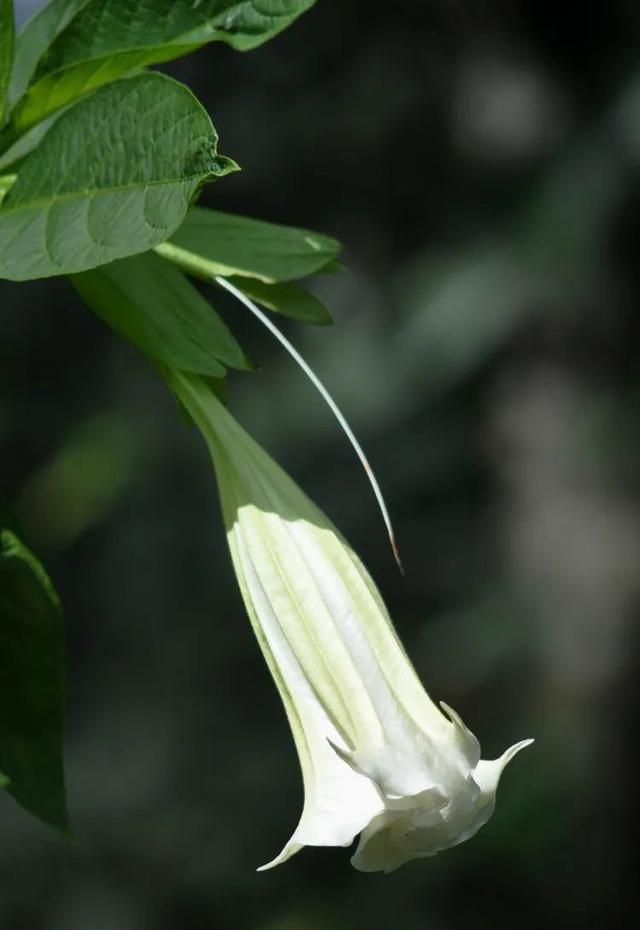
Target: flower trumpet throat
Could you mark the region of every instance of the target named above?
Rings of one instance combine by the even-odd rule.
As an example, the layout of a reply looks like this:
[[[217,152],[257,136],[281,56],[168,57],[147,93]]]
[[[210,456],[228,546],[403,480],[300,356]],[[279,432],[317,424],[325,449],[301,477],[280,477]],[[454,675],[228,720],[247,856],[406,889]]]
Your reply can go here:
[[[438,707],[425,692],[399,640],[376,587],[359,559],[325,516],[252,438],[245,432],[202,380],[192,376],[174,373],[171,386],[207,440],[216,471],[230,551],[245,605],[261,648],[284,703],[301,763],[305,796],[301,820],[280,854],[262,869],[281,863],[305,846],[346,846],[361,834],[352,862],[359,871],[391,871],[414,857],[431,856],[472,836],[492,816],[498,782],[506,763],[531,740],[516,743],[495,761],[481,760],[479,742],[453,710],[443,703]]]

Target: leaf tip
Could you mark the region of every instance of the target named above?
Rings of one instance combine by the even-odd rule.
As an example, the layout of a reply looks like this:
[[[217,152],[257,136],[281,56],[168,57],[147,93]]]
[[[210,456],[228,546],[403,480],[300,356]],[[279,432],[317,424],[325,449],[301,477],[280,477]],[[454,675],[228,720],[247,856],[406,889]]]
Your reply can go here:
[[[231,158],[218,154],[214,154],[212,162],[211,174],[217,177],[222,177],[232,173],[238,172],[242,170],[240,166]]]

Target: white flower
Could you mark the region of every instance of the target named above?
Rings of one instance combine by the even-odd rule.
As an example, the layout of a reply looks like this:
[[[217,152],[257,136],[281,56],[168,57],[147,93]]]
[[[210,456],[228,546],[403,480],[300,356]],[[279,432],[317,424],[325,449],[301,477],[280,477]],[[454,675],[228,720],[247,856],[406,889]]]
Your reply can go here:
[[[506,763],[531,740],[519,742],[494,761],[480,760],[480,744],[455,712],[442,703],[443,713],[426,694],[399,640],[376,587],[361,562],[324,515],[236,421],[201,380],[177,373],[172,379],[173,388],[207,440],[215,465],[232,559],[247,610],[260,645],[284,703],[300,759],[305,789],[304,807],[298,826],[280,854],[262,869],[281,863],[305,846],[346,846],[361,834],[352,863],[360,871],[391,871],[414,857],[431,856],[472,836],[492,815],[498,781]]]

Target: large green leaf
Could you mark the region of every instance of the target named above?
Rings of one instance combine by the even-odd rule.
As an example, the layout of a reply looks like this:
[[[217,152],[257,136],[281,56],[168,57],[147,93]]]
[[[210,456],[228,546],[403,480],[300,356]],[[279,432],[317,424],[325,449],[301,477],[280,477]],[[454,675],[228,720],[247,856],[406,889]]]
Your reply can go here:
[[[89,0],[52,0],[48,4],[38,11],[25,25],[17,37],[15,53],[15,60],[12,73],[10,89],[10,99],[13,104],[21,97],[28,85],[42,56],[56,37],[68,24],[74,16]]]
[[[296,283],[268,283],[252,278],[231,276],[228,280],[248,297],[271,311],[301,322],[323,325],[331,324],[332,318],[328,311],[318,298]]]
[[[237,368],[249,367],[241,349],[223,322],[210,305],[176,268],[152,252],[129,258],[71,277],[72,282],[90,308],[119,334],[134,344],[149,357],[165,365],[185,371],[216,377],[224,377],[224,365]]]
[[[13,0],[0,0],[0,129],[4,123],[8,108],[8,96],[14,53],[14,31]]]
[[[161,74],[146,73],[108,85],[66,111],[52,126],[38,147],[22,164],[16,181],[0,208],[0,277],[19,280],[76,272],[146,250],[166,239],[182,222],[192,199],[203,183],[237,168],[233,162],[216,154],[217,135],[209,117],[188,88]]]
[[[241,50],[254,48],[280,32],[314,4],[315,0],[145,0],[89,0],[57,37],[40,63],[33,84],[15,110],[13,118],[14,129],[20,132],[88,91],[142,67],[170,60],[212,41],[219,40]]]
[[[39,562],[10,529],[0,529],[0,771],[9,781],[8,790],[23,807],[44,821],[66,831],[68,827],[62,755],[64,688],[64,655],[62,621],[58,599],[47,575]]]
[[[284,226],[198,207],[193,207],[181,227],[158,251],[190,273],[210,278],[215,275],[227,276],[234,275],[256,278],[267,283],[290,281],[318,272],[334,260],[341,248],[340,243],[331,237],[307,230]]]

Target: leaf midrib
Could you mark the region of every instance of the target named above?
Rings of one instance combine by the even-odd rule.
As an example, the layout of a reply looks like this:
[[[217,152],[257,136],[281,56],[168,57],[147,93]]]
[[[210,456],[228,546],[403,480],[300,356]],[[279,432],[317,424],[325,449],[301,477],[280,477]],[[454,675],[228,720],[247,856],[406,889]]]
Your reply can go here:
[[[184,175],[178,178],[173,178],[144,182],[140,184],[123,185],[91,189],[51,196],[45,199],[39,198],[23,205],[0,209],[0,220],[8,214],[20,212],[26,210],[50,207],[59,203],[64,203],[94,195],[124,192],[170,184],[179,184],[207,176],[201,172],[190,175]]]
[[[42,84],[59,76],[86,65],[97,63],[102,63],[111,59],[115,59],[131,53],[149,52],[154,49],[171,47],[182,48],[192,48],[197,45],[207,44],[205,42],[191,43],[185,43],[172,41],[158,45],[136,46],[117,49],[110,53],[104,53],[92,57],[80,59],[74,62],[44,73],[30,85],[23,99],[25,99]]]

